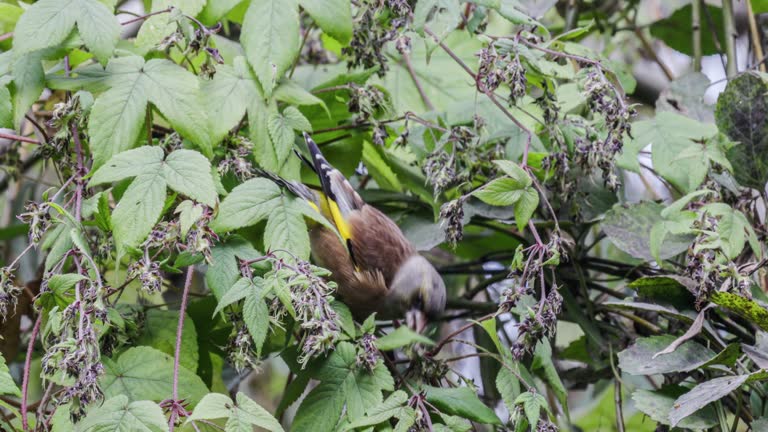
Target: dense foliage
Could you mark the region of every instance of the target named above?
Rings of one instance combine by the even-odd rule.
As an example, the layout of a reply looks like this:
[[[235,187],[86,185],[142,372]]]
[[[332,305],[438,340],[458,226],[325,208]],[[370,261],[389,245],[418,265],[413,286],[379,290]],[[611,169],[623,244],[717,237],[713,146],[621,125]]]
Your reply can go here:
[[[768,303],[765,253],[768,164],[768,79],[754,63],[737,73],[733,0],[715,6],[681,1],[657,18],[639,1],[403,0],[78,0],[0,1],[0,128],[4,200],[0,289],[0,429],[31,431],[216,431],[284,430],[305,431],[633,430],[768,430]],[[448,308],[420,334],[390,321],[354,321],[324,269],[311,264],[309,228],[330,223],[305,202],[262,175],[266,172],[317,186],[317,179],[296,154],[307,154],[301,132],[309,132],[367,202],[386,212],[437,267],[448,286]],[[642,54],[655,61],[671,80],[659,96],[639,89],[631,70]],[[715,107],[703,101],[711,82],[700,71],[703,56],[721,53],[730,78]],[[654,51],[655,40],[693,58],[692,70],[675,78]],[[764,1],[751,1],[747,21],[768,10]],[[754,28],[752,44],[761,54],[760,29]],[[125,7],[144,6],[134,17]]]

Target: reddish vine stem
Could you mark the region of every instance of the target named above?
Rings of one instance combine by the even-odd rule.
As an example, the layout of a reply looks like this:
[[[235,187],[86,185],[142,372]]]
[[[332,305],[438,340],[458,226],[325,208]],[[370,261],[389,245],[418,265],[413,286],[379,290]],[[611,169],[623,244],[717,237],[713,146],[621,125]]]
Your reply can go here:
[[[41,144],[40,142],[34,139],[21,136],[2,132],[0,132],[0,138],[29,143],[34,144]]]
[[[39,332],[42,320],[42,314],[40,314],[34,324],[28,345],[23,374],[22,386],[21,415],[22,427],[25,432],[29,430],[29,426],[27,417],[28,399],[28,393],[29,383],[31,364],[35,341]]]
[[[159,11],[154,12],[141,16],[134,18],[124,22],[120,23],[122,25],[127,25],[136,22],[140,21],[145,20],[153,16],[165,13],[169,13],[172,9],[170,6],[169,8]]]
[[[14,34],[13,32],[10,32],[0,35],[0,42],[11,38],[15,35]]]
[[[179,378],[178,380],[181,353],[182,335],[187,304],[189,293],[194,272],[194,266],[189,266],[187,270],[186,278],[182,295],[176,338],[175,347],[174,365],[171,410],[169,425],[170,431],[173,432],[175,428],[175,423],[177,412],[175,407],[178,403],[178,388]]]

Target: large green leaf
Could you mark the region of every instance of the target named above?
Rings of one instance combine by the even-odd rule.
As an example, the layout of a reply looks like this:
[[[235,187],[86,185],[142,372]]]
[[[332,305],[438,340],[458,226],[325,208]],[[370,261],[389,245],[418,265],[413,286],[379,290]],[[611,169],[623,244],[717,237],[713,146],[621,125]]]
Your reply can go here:
[[[173,357],[150,347],[140,346],[127,349],[116,359],[103,359],[105,373],[100,380],[101,387],[104,392],[106,399],[121,395],[127,396],[130,401],[148,400],[161,401],[171,397],[172,393],[174,362]],[[179,367],[179,398],[185,400],[193,407],[210,391],[198,376],[184,367]]]
[[[235,57],[232,66],[226,65],[219,65],[213,79],[202,82],[202,92],[208,102],[207,107],[211,140],[213,144],[219,143],[230,130],[240,122],[254,99],[261,98],[260,90],[246,62],[244,57]]]
[[[145,63],[143,58],[136,56],[130,56],[111,60],[107,66],[108,75],[98,80],[110,87],[108,91],[99,96],[94,104],[88,126],[91,137],[90,144],[94,159],[94,166],[98,167],[115,155],[134,146],[142,129],[147,102],[153,103],[179,133],[193,142],[208,156],[212,156],[212,149],[206,126],[207,116],[201,100],[197,77],[172,62],[162,59],[154,59]]]
[[[678,9],[670,16],[654,23],[650,27],[653,36],[664,41],[670,47],[692,57],[693,52],[691,32],[692,18],[692,5],[689,3]],[[709,55],[717,54],[722,52],[720,47],[724,46],[724,36],[719,27],[723,21],[721,8],[715,6],[705,5],[707,11],[700,17],[704,31],[702,31],[701,38],[702,55]],[[717,27],[719,31],[712,31],[709,26],[707,16],[711,17],[711,21]],[[717,34],[718,40],[714,41]]]
[[[179,192],[212,207],[216,204],[217,198],[209,162],[196,151],[181,149],[174,151],[163,161],[163,151],[158,147],[145,146],[118,154],[95,171],[88,185],[93,186],[117,181],[136,176],[135,180],[130,184],[113,212],[111,219],[118,248],[137,245],[145,238],[157,221],[163,211],[166,195],[166,185]]]
[[[220,243],[211,249],[212,261],[205,276],[207,286],[213,293],[217,299],[222,299],[226,294],[241,277],[238,259],[252,259],[262,256],[260,252],[253,248],[252,244],[237,236],[232,236],[224,242]]]
[[[739,167],[734,172],[736,179],[743,185],[759,189],[763,188],[768,178],[768,85],[765,79],[765,75],[754,72],[746,72],[729,81],[724,92],[719,95],[715,116],[718,128],[732,140],[739,143],[728,152],[728,158],[734,166]]]
[[[656,354],[668,347],[676,338],[672,335],[664,335],[637,339],[634,344],[618,354],[619,367],[622,371],[634,375],[651,375],[664,373],[685,372],[697,368],[715,356],[714,352],[694,341],[690,340],[684,343],[671,353],[656,356]]]
[[[103,62],[110,57],[117,43],[121,31],[121,27],[116,18],[106,6],[97,0],[40,0],[26,10],[15,27],[14,38],[14,54],[18,56],[57,45],[64,41],[73,29],[76,23],[85,44],[94,54],[97,58]]]
[[[145,346],[149,346],[165,353],[171,356],[175,355],[176,332],[179,315],[177,311],[164,310],[158,309],[148,309],[146,313],[142,328],[142,332],[139,338],[135,341],[135,345]],[[180,365],[191,371],[196,371],[198,367],[198,362],[199,356],[196,331],[194,325],[185,325],[182,333]],[[187,316],[187,323],[191,322]]]
[[[300,4],[322,30],[327,34],[334,38],[342,44],[348,44],[352,37],[353,25],[352,19],[351,2],[347,0],[299,0]]]
[[[218,215],[211,225],[214,229],[220,231],[228,231],[253,225],[267,218],[279,203],[281,192],[278,186],[270,180],[263,178],[257,178],[246,181],[234,188],[224,199],[220,205]]]
[[[308,258],[310,251],[309,236],[303,214],[300,210],[297,204],[298,199],[283,195],[277,202],[269,217],[265,230],[264,241],[265,248],[272,250],[281,249],[287,250],[302,258]]]
[[[14,124],[13,119],[13,107],[11,101],[11,96],[9,91],[7,87],[0,85],[0,128],[13,128]]]
[[[171,153],[165,160],[163,166],[163,173],[166,181],[169,187],[177,192],[196,200],[210,207],[215,207],[217,200],[217,195],[212,176],[210,175],[211,169],[210,162],[198,152],[184,149],[180,149]]]
[[[651,251],[651,237],[650,228],[662,221],[661,211],[665,208],[661,205],[653,202],[642,202],[637,204],[627,205],[617,205],[606,214],[601,225],[602,229],[615,246],[632,256],[650,261],[656,260]],[[662,259],[670,258],[686,250],[693,239],[692,235],[667,235],[662,243],[660,255]]]
[[[7,365],[4,358],[1,354],[0,357],[0,394],[5,395],[9,395],[19,397],[21,396],[19,389],[11,376]]]
[[[727,376],[713,379],[699,384],[690,391],[679,397],[675,402],[669,414],[669,421],[671,426],[676,426],[684,419],[698,411],[710,403],[720,399],[726,396],[743,385],[750,379],[751,375],[738,375],[736,376]]]
[[[447,388],[441,388],[426,386],[426,400],[445,413],[455,415],[475,421],[479,423],[492,424],[500,424],[502,423],[498,416],[479,399],[475,391],[467,387]]]
[[[768,310],[757,302],[733,293],[719,291],[711,294],[710,301],[744,318],[764,331],[768,331]]]
[[[299,35],[300,37],[298,6],[296,0],[260,0],[251,2],[244,18],[241,41],[245,50],[249,62],[252,66],[266,95],[270,95],[278,80],[291,66],[299,53]]]
[[[221,394],[211,393],[204,397],[189,417],[188,421],[201,420],[212,420],[227,417],[226,430],[230,432],[251,432],[254,426],[277,432],[282,432],[283,428],[280,424],[270,413],[250,399],[243,392],[238,392],[236,396],[237,404],[228,397]]]
[[[656,391],[639,389],[632,393],[632,398],[635,403],[636,408],[648,416],[655,421],[664,424],[669,425],[669,413],[673,408],[675,401],[681,394],[685,393],[686,389],[678,386],[669,386]],[[679,423],[679,427],[689,429],[699,430],[713,428],[717,423],[717,418],[714,409],[712,407],[699,411],[683,420]]]
[[[114,228],[115,241],[119,249],[125,246],[136,246],[144,240],[157,222],[162,212],[166,196],[166,183],[161,173],[144,174],[137,177],[130,185],[115,208],[112,215],[112,221]]]
[[[639,152],[648,145],[652,145],[652,158],[654,170],[675,186],[684,192],[696,189],[703,180],[709,166],[708,159],[702,142],[716,135],[717,129],[714,125],[700,122],[673,112],[665,111],[657,113],[655,119],[639,121],[633,124],[633,139],[625,145],[623,154],[616,160],[619,166],[640,173],[640,167],[638,157]],[[686,150],[693,153],[683,158],[679,156]],[[694,153],[692,149],[700,148],[700,152]]]
[[[297,411],[291,430],[299,431],[310,430],[332,430],[339,421],[345,407],[348,418],[357,419],[363,416],[369,409],[382,403],[383,399],[382,390],[393,390],[394,382],[386,367],[380,361],[371,372],[357,365],[355,347],[347,342],[340,342],[316,374],[321,383],[307,395]]]
[[[101,406],[97,406],[88,411],[87,416],[74,428],[78,432],[120,432],[124,431],[147,432],[163,432],[169,430],[168,422],[162,410],[156,403],[145,400],[131,402],[126,395],[118,395],[105,401]]]

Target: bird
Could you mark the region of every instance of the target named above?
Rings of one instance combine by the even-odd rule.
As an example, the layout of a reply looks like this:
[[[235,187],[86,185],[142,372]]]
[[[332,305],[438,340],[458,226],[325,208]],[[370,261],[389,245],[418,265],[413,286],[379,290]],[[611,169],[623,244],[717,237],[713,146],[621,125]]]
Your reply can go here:
[[[260,169],[259,174],[274,181],[308,203],[334,226],[337,232],[319,223],[310,227],[311,253],[316,263],[330,271],[329,278],[337,284],[337,294],[348,307],[356,320],[362,321],[375,312],[378,319],[405,319],[408,326],[421,333],[429,320],[433,320],[443,312],[446,302],[446,289],[443,279],[432,264],[420,254],[394,221],[379,210],[365,202],[341,172],[328,162],[315,142],[308,133],[304,132],[304,137],[309,153],[309,159],[296,150],[297,154],[319,177],[320,191],[301,183],[287,180]]]

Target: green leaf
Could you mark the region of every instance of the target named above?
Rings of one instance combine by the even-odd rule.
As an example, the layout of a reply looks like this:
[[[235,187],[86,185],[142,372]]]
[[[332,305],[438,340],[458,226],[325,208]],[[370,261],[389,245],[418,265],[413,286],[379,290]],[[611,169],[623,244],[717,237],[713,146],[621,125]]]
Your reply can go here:
[[[473,193],[477,198],[488,204],[498,206],[506,206],[514,204],[521,198],[524,193],[525,185],[518,181],[512,178],[507,177],[494,180]]]
[[[294,144],[294,140],[295,136],[294,129],[285,115],[288,110],[287,108],[282,115],[276,110],[269,115],[267,125],[269,136],[274,146],[275,155],[278,166],[282,166],[290,155]]]
[[[282,79],[273,94],[274,99],[283,102],[293,105],[302,106],[320,105],[328,114],[330,116],[328,109],[324,101],[311,93],[302,87],[295,81],[288,79]]]
[[[262,97],[258,85],[254,79],[244,57],[239,56],[234,59],[232,66],[226,65],[219,65],[213,79],[203,82],[201,89],[208,103],[207,107],[210,133],[212,144],[218,144],[242,119],[251,101]]]
[[[287,250],[304,259],[309,258],[310,250],[309,236],[303,214],[294,204],[299,199],[283,195],[277,201],[273,210],[270,215],[265,228],[264,237],[264,247],[270,250],[282,249]]]
[[[7,87],[0,85],[0,128],[7,128],[11,129],[14,127],[13,116],[13,107],[11,103],[11,96],[9,91]]]
[[[100,380],[101,387],[107,399],[124,394],[131,401],[147,400],[160,401],[167,399],[172,393],[174,358],[151,347],[140,346],[131,348],[125,351],[116,359],[104,358],[104,374]],[[179,398],[187,401],[192,408],[209,390],[198,376],[184,367],[179,367]]]
[[[753,72],[746,72],[730,80],[718,99],[715,116],[717,125],[720,131],[739,144],[729,150],[727,156],[733,166],[738,167],[734,174],[739,183],[753,188],[762,189],[768,179],[768,113],[768,86],[764,75]]]
[[[531,366],[531,370],[541,370],[544,378],[557,397],[559,402],[564,407],[565,415],[569,417],[568,406],[567,392],[555,366],[553,360],[554,356],[548,339],[546,338],[537,343],[534,353],[534,360]],[[546,403],[542,406],[547,407]]]
[[[693,280],[671,276],[655,276],[653,277],[643,277],[632,282],[627,286],[637,292],[638,296],[642,299],[648,299],[658,303],[662,303],[669,304],[680,309],[689,308],[694,304],[695,300],[693,294],[687,289],[685,284],[691,284]]]
[[[268,179],[256,178],[247,181],[237,186],[221,202],[218,215],[212,224],[212,228],[217,231],[229,231],[244,227],[253,225],[267,218],[279,203],[281,192],[278,186]]]
[[[89,181],[89,186],[95,186],[107,183],[111,183],[133,177],[144,175],[155,175],[161,171],[164,156],[162,148],[158,147],[143,146],[138,148],[123,152],[110,159],[107,164],[102,166],[94,173]]]
[[[74,293],[67,293],[79,282],[88,278],[78,274],[67,273],[69,274],[58,274],[51,276],[48,280],[48,291],[42,293],[37,301],[39,305],[49,310],[57,306],[61,309],[65,308],[69,304],[74,300]]]
[[[513,179],[518,183],[525,187],[532,186],[532,180],[526,171],[517,164],[511,161],[507,160],[494,160],[493,162],[508,176]]]
[[[700,122],[672,112],[658,112],[654,120],[646,120],[633,123],[633,139],[625,146],[623,154],[617,159],[617,164],[622,167],[638,173],[640,172],[638,157],[639,152],[648,145],[652,145],[652,158],[654,169],[662,176],[684,192],[692,191],[701,183],[708,167],[706,155],[703,150],[698,154],[696,158],[690,157],[683,159],[678,159],[679,155],[698,141],[703,142],[717,134],[717,128],[713,125]],[[688,175],[693,172],[693,176]]]
[[[213,393],[206,395],[200,402],[186,422],[197,420],[210,420],[222,418],[228,418],[226,430],[230,432],[251,432],[254,426],[277,432],[283,430],[282,426],[270,413],[250,399],[243,392],[238,392],[236,396],[237,404],[225,395]]]
[[[699,384],[690,391],[679,397],[675,402],[669,414],[669,421],[671,426],[675,427],[684,419],[698,411],[710,403],[720,399],[726,396],[740,387],[750,379],[750,375],[739,375],[737,376],[727,376],[713,379]]]
[[[347,342],[340,342],[316,374],[321,383],[308,394],[297,411],[291,430],[299,431],[312,430],[331,430],[336,426],[345,407],[349,418],[354,419],[362,417],[368,409],[380,405],[383,400],[382,390],[393,390],[394,382],[386,367],[380,361],[371,372],[357,366],[355,346]]]
[[[87,47],[103,62],[112,54],[117,43],[121,31],[121,27],[116,18],[105,5],[95,0],[41,0],[29,7],[21,17],[16,26],[14,34],[14,54],[18,56],[57,45],[63,42],[72,31],[76,22],[80,32],[81,36]]]
[[[718,291],[711,294],[710,301],[746,319],[764,331],[768,331],[768,310],[753,300],[731,293]]]
[[[134,56],[112,59],[107,66],[108,77],[103,81],[111,88],[98,97],[93,107],[88,127],[91,138],[90,146],[94,156],[96,168],[115,155],[132,147],[137,140],[142,129],[147,101],[153,103],[169,122],[173,128],[199,146],[207,156],[213,155],[207,128],[207,116],[202,104],[197,77],[174,63],[163,59],[154,59],[145,63],[143,58]]]
[[[416,343],[427,345],[434,345],[434,341],[420,334],[415,332],[406,326],[401,326],[393,331],[381,337],[376,340],[376,345],[379,350],[386,351],[390,351],[398,348]]]
[[[259,278],[251,279],[242,277],[224,293],[218,303],[213,315],[215,315],[222,311],[224,308],[245,298],[255,290],[263,290],[263,279]]]
[[[496,379],[496,386],[507,408],[510,412],[515,409],[515,400],[521,391],[521,387],[520,382],[517,378],[506,366],[502,366],[499,370]]]
[[[263,255],[248,242],[238,236],[232,236],[222,243],[219,243],[211,249],[212,261],[205,275],[206,284],[213,293],[216,298],[221,300],[226,293],[241,279],[241,275],[239,265],[239,259],[253,259]]]
[[[244,18],[241,41],[244,48],[249,62],[252,66],[261,84],[266,96],[271,95],[272,91],[280,77],[290,68],[299,53],[299,37],[300,33],[298,7],[296,0],[263,0],[251,2]]]
[[[537,191],[531,187],[526,187],[522,192],[519,200],[514,204],[515,216],[515,221],[519,231],[522,231],[527,224],[538,207],[539,201],[539,196]]]
[[[373,407],[368,410],[365,417],[360,418],[353,420],[350,424],[346,426],[345,430],[350,430],[370,426],[374,426],[384,422],[393,417],[399,417],[402,411],[410,408],[403,406],[408,399],[408,395],[403,390],[397,390],[388,397],[382,404]]]
[[[137,246],[146,238],[160,217],[164,206],[166,195],[166,184],[161,173],[140,175],[131,183],[113,212],[112,218],[115,240],[119,250],[125,246]]]
[[[654,23],[650,26],[651,34],[658,39],[662,40],[670,47],[689,56],[693,56],[692,40],[691,34],[692,12],[692,4],[686,4],[678,9],[669,17]],[[724,37],[722,32],[716,32],[718,39],[718,46],[713,39],[713,35],[709,34],[705,37],[701,37],[702,55],[713,55],[721,52],[720,47],[725,46]],[[723,23],[722,9],[718,7],[709,5],[704,5],[708,11],[702,11],[702,23],[705,28],[707,20],[711,18],[711,22],[716,23]],[[711,17],[706,19],[703,17]]]
[[[269,309],[263,297],[263,293],[253,290],[246,298],[243,307],[243,319],[254,342],[255,348],[258,354],[260,353],[268,332],[270,320]]]
[[[14,125],[19,126],[24,116],[32,105],[41,95],[45,87],[45,76],[41,61],[42,61],[42,52],[33,52],[14,59],[12,67],[13,83],[12,92],[14,99],[13,103],[14,109]]]
[[[448,414],[455,415],[480,423],[489,424],[502,424],[501,420],[497,417],[493,410],[487,407],[478,397],[475,391],[467,387],[449,388],[440,388],[429,386],[425,387],[427,401],[435,406],[441,411]]]
[[[666,386],[660,390],[654,391],[642,389],[638,389],[632,393],[632,398],[637,409],[647,415],[653,420],[666,425],[670,425],[669,414],[672,410],[676,399],[688,389],[677,386]],[[706,430],[714,427],[717,423],[717,418],[713,406],[699,411],[684,419],[679,424],[680,428],[699,430]]]
[[[217,194],[211,174],[211,166],[209,161],[197,151],[183,149],[179,149],[171,153],[165,160],[163,167],[163,171],[166,182],[170,188],[182,194],[198,201],[210,207],[215,207],[217,200]]]
[[[515,401],[515,405],[522,405],[527,420],[532,430],[535,430],[539,420],[541,408],[547,407],[547,401],[543,396],[537,393],[525,392],[518,396]]]
[[[21,397],[20,391],[13,379],[6,364],[4,357],[0,354],[0,394]]]
[[[76,427],[76,432],[110,432],[129,431],[162,432],[169,430],[168,422],[162,410],[156,403],[144,400],[131,402],[126,395],[118,395],[107,400],[100,406],[96,406],[88,411],[87,415]]]
[[[200,219],[203,216],[204,210],[203,206],[199,204],[194,204],[192,201],[186,200],[179,204],[174,212],[175,214],[179,214],[179,223],[182,236],[186,236],[189,231]]]
[[[300,4],[322,30],[327,34],[335,39],[343,45],[348,44],[352,37],[353,26],[351,4],[348,0],[299,0]]]
[[[601,225],[603,231],[615,246],[632,256],[650,261],[656,260],[651,251],[651,243],[649,228],[662,221],[661,214],[663,206],[653,202],[642,202],[627,206],[617,205],[606,213]],[[662,244],[660,258],[665,259],[670,258],[686,250],[693,239],[692,235],[676,235],[667,235]]]
[[[657,353],[665,349],[677,339],[672,335],[663,335],[636,339],[634,344],[618,354],[619,367],[623,372],[633,375],[651,375],[664,373],[685,372],[695,369],[715,356],[714,352],[692,340],[685,342],[671,353],[660,355],[654,358]]]
[[[178,311],[173,311],[157,309],[148,309],[146,313],[141,334],[134,344],[152,347],[171,356],[175,355],[176,330],[179,318]],[[196,371],[198,367],[199,356],[197,338],[197,333],[193,325],[185,325],[182,333],[180,365],[191,371]],[[192,322],[187,315],[186,322]]]

